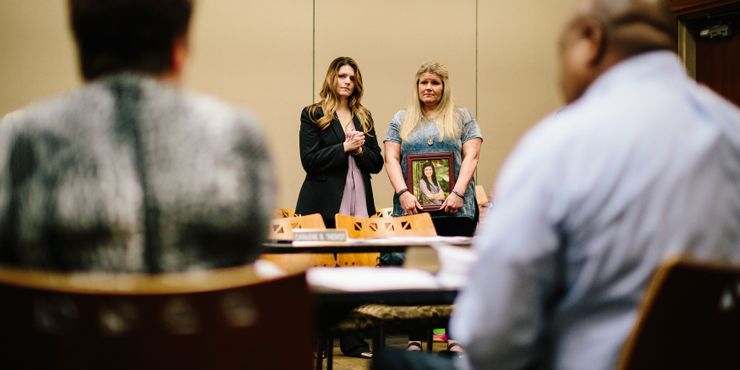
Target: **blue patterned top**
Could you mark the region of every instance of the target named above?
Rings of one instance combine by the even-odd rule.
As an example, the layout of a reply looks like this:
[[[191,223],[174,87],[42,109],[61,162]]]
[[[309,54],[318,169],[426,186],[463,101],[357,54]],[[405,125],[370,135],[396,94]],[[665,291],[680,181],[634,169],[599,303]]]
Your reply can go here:
[[[400,127],[405,115],[405,110],[401,110],[394,115],[384,141],[391,141],[401,145],[401,159],[400,164],[402,169],[406,169],[406,157],[410,154],[418,154],[452,152],[454,156],[454,168],[455,178],[458,178],[462,159],[462,145],[469,140],[482,137],[479,126],[473,116],[466,108],[460,107],[459,112],[463,119],[461,124],[460,137],[454,140],[446,139],[440,143],[439,138],[439,132],[436,125],[433,121],[423,121],[410,135],[408,140],[402,141],[400,137]],[[441,212],[433,212],[431,217],[467,217],[474,220],[477,205],[475,197],[475,179],[473,178],[468,185],[464,195],[464,205],[454,216]],[[393,200],[393,216],[403,215],[403,211],[400,206],[398,196],[394,195]],[[406,181],[406,174],[403,170],[404,178]]]

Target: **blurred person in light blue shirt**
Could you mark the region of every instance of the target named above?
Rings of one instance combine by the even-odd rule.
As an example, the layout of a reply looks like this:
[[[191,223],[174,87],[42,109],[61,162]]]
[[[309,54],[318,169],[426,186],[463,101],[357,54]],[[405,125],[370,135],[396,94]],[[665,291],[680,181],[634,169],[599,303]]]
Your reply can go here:
[[[740,110],[688,77],[674,52],[674,19],[665,2],[644,0],[586,0],[578,7],[561,36],[562,88],[569,106],[541,122],[523,138],[506,163],[497,182],[495,200],[473,245],[480,257],[472,270],[469,283],[458,297],[450,329],[467,350],[467,355],[454,363],[454,368],[483,370],[492,369],[613,369],[635,320],[639,303],[654,272],[669,256],[683,255],[740,264]],[[411,355],[396,361],[400,369],[453,368],[435,358]]]
[[[740,262],[740,113],[737,108],[689,78],[672,49],[674,43],[670,29],[674,18],[654,1],[586,1],[570,22],[561,40],[564,94],[571,105],[537,125],[519,144],[500,175],[493,207],[474,245],[481,258],[472,272],[470,284],[458,299],[451,329],[470,353],[462,368],[495,369],[547,368],[552,369],[613,369],[637,315],[637,309],[655,269],[670,255],[689,255],[697,258]]]

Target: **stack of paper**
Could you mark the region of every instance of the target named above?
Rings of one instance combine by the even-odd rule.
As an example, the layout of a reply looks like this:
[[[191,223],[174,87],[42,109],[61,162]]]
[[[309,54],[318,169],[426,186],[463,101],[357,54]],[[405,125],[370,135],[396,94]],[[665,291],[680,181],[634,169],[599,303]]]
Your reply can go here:
[[[379,291],[437,289],[441,287],[433,274],[422,270],[399,268],[354,267],[350,268],[311,268],[307,273],[307,279],[310,286],[316,288],[341,291],[356,292]]]

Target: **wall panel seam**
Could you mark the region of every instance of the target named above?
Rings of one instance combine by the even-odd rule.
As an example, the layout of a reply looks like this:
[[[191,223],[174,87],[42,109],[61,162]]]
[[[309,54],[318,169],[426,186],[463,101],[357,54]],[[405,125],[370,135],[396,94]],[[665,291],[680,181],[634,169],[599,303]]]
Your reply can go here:
[[[312,103],[315,99],[315,91],[316,91],[315,87],[316,55],[316,0],[312,0],[312,66],[311,100]]]
[[[478,97],[479,93],[478,88],[479,73],[478,71],[479,55],[478,51],[479,43],[478,45],[479,39],[478,37],[479,31],[478,0],[475,0],[475,85],[474,90],[475,88],[475,107],[474,111],[475,117],[479,117],[478,114],[478,105],[479,107]]]

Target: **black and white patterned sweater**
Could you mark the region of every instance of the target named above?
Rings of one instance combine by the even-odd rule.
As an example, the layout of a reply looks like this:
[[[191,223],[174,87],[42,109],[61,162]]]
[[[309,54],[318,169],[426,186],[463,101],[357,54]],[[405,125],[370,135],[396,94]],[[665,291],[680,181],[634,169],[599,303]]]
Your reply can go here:
[[[214,268],[244,264],[255,260],[264,237],[273,205],[274,177],[262,133],[250,117],[214,99],[185,92],[155,80],[132,74],[120,74],[91,83],[65,96],[7,115],[0,123],[0,264],[66,271],[156,272]]]

